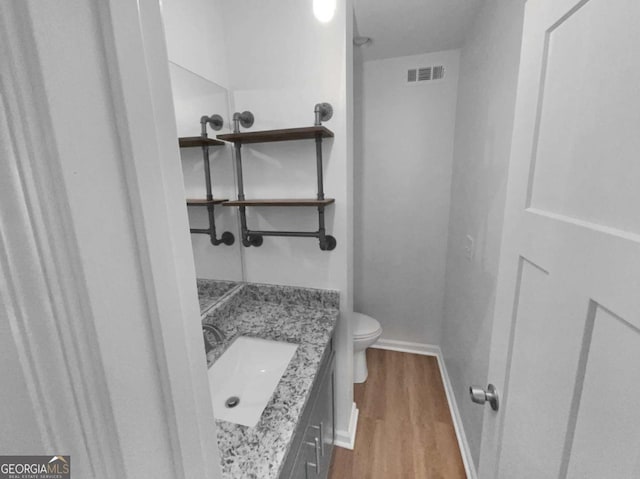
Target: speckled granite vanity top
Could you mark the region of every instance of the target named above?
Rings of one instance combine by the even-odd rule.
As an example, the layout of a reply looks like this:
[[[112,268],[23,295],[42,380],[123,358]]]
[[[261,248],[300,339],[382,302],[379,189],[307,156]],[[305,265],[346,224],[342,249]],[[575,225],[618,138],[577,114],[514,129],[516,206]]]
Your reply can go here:
[[[219,447],[224,477],[229,479],[252,478],[266,479],[277,478],[287,453],[300,416],[307,401],[324,352],[328,345],[338,318],[339,297],[336,291],[310,289],[280,286],[245,284],[211,309],[203,321],[218,327],[225,335],[225,341],[211,350],[207,358],[209,366],[223,353],[236,336],[242,335],[295,343],[300,345],[295,354],[256,426],[252,428],[216,419]]]
[[[197,288],[201,315],[206,313],[220,300],[235,287],[239,285],[239,282],[206,279],[197,279]]]

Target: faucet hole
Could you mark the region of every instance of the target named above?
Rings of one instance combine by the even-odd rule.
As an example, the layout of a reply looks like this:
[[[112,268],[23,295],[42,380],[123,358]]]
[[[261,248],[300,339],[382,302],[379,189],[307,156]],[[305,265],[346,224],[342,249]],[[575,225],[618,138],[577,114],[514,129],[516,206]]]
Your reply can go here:
[[[225,402],[225,406],[228,408],[232,408],[236,407],[239,403],[240,402],[240,398],[236,396],[231,396],[233,397],[229,397]]]

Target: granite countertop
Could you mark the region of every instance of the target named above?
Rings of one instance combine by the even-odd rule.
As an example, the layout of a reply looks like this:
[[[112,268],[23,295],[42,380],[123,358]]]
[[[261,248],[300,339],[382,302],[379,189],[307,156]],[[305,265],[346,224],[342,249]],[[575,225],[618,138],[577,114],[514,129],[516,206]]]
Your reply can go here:
[[[197,279],[197,288],[201,315],[205,314],[219,301],[235,287],[241,283],[231,281],[204,279]]]
[[[224,477],[229,479],[250,478],[268,479],[277,478],[287,453],[300,416],[309,398],[311,388],[337,321],[339,312],[339,297],[336,291],[253,284],[245,284],[211,309],[203,321],[217,326],[225,335],[225,340],[209,352],[207,359],[210,366],[220,356],[238,335],[242,335],[295,343],[299,345],[272,397],[266,407],[258,424],[252,428],[216,419],[219,449]]]

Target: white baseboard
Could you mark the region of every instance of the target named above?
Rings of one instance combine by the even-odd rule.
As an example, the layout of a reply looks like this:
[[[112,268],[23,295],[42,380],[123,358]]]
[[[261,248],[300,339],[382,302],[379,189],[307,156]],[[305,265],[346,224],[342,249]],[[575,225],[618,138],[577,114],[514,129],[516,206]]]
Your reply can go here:
[[[380,339],[370,347],[372,348],[390,350],[438,357],[441,354],[439,346],[421,343],[417,343],[393,340],[385,339]]]
[[[384,339],[380,339],[372,346],[373,348],[397,351],[436,357],[444,386],[447,399],[454,426],[457,439],[466,473],[468,479],[477,479],[477,474],[464,429],[462,421],[451,382],[447,372],[440,346],[427,344]]]
[[[336,435],[334,441],[334,445],[340,447],[348,449],[353,450],[356,438],[357,426],[359,411],[356,406],[355,401],[352,405],[352,407],[348,429],[347,431],[336,430]]]

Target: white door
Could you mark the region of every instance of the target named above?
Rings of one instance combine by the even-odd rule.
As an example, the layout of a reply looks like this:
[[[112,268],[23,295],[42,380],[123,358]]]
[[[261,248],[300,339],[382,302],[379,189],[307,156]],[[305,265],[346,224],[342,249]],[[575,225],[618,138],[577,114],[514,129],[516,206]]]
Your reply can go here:
[[[526,11],[506,210],[489,378],[503,395],[499,412],[486,408],[479,476],[486,479],[544,479],[549,478],[640,479],[640,0],[528,0]]]

